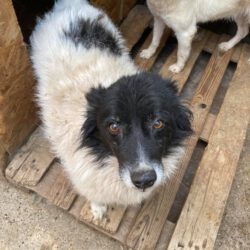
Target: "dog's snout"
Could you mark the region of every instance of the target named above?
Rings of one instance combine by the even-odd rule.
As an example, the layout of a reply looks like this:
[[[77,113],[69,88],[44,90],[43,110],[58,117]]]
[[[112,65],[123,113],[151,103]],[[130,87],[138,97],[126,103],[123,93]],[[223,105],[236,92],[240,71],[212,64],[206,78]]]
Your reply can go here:
[[[150,171],[138,172],[131,173],[131,179],[133,183],[137,188],[145,190],[147,188],[153,186],[157,178],[156,173],[154,170],[148,170]]]

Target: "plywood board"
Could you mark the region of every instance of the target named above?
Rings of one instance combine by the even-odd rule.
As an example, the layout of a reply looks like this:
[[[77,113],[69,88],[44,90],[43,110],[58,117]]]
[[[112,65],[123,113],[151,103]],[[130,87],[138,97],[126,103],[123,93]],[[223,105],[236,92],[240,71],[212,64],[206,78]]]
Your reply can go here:
[[[12,1],[8,0],[1,0],[0,17],[0,94],[0,142],[10,156],[22,145],[33,130],[37,122],[36,109],[33,102],[34,96],[34,90],[33,92],[34,83],[33,76],[26,47],[24,43],[14,10],[12,5]],[[0,165],[5,165],[1,163]]]

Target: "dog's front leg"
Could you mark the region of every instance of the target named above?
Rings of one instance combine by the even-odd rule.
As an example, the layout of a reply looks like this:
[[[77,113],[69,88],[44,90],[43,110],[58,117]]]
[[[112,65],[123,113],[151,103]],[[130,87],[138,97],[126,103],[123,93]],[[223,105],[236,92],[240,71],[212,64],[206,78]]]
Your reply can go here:
[[[160,19],[156,17],[154,17],[153,37],[152,40],[152,41],[149,47],[141,52],[140,55],[141,58],[143,58],[147,59],[151,57],[155,52],[159,45],[160,41],[161,38],[165,27],[165,23]]]
[[[187,61],[190,54],[192,41],[197,29],[196,30],[196,25],[188,30],[183,32],[176,32],[176,35],[178,43],[177,58],[177,62],[169,67],[169,70],[173,72],[174,73],[178,73],[184,68],[186,61]]]
[[[105,214],[107,210],[107,206],[105,205],[93,202],[91,202],[91,211],[95,220],[98,219],[98,220],[102,219]]]

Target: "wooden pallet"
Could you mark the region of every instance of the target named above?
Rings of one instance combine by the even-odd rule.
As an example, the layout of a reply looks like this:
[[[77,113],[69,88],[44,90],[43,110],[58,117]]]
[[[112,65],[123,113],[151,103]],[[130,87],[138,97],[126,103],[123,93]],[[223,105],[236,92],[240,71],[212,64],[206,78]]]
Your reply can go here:
[[[250,65],[248,61],[250,57],[250,45],[240,45],[225,54],[220,54],[217,50],[218,42],[227,38],[223,35],[221,36],[202,30],[194,41],[191,56],[184,70],[180,74],[172,75],[167,69],[176,59],[176,49],[166,58],[159,72],[163,77],[171,77],[177,81],[180,92],[184,87],[199,56],[204,51],[210,52],[211,56],[190,102],[194,115],[193,126],[195,133],[187,142],[186,152],[174,177],[152,199],[147,201],[141,207],[110,207],[106,218],[99,222],[93,221],[89,209],[89,205],[84,198],[79,196],[72,188],[60,165],[50,152],[49,144],[42,136],[40,129],[36,130],[27,143],[20,150],[8,166],[5,172],[7,179],[16,185],[32,190],[57,206],[63,208],[79,220],[134,249],[212,249],[214,244],[233,179],[245,137],[250,114]],[[198,140],[206,141],[207,145],[195,175],[184,206],[177,222],[173,223],[167,218]],[[121,30],[127,40],[128,48],[132,49],[139,40],[151,21],[152,17],[144,6],[135,6],[121,26]],[[211,114],[210,109],[230,60],[236,63],[237,67],[230,83],[218,115]],[[158,57],[166,42],[171,35],[170,30],[166,30],[159,49],[155,55],[148,60],[141,60],[137,53],[135,57],[136,63],[146,70],[150,70]],[[152,37],[152,31],[139,48],[139,52],[148,46]]]

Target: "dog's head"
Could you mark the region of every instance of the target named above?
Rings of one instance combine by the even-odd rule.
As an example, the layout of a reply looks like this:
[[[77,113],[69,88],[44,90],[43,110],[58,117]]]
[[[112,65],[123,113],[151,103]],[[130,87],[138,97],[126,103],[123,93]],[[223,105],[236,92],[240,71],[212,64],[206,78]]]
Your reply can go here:
[[[108,88],[101,87],[92,89],[86,96],[88,104],[88,108],[86,120],[82,128],[83,136],[82,146],[90,148],[91,152],[96,156],[96,161],[102,162],[106,157],[115,156],[119,163],[119,173],[121,178],[128,187],[136,188],[143,191],[151,187],[155,187],[162,183],[168,174],[168,166],[163,166],[163,160],[171,156],[175,148],[179,147],[185,138],[192,133],[191,122],[191,113],[186,107],[181,104],[180,99],[177,95],[177,89],[171,81],[162,79],[160,76],[149,73],[141,73],[132,76],[124,77],[120,79]]]

